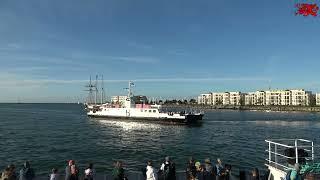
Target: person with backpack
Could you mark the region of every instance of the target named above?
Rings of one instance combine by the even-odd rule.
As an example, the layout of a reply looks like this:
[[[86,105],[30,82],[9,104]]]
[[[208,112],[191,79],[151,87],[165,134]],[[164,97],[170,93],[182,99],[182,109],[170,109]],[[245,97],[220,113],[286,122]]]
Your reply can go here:
[[[176,175],[175,164],[171,161],[169,156],[165,157],[165,162],[161,164],[160,171],[162,172],[162,176],[164,180],[174,180],[176,179]]]
[[[30,164],[27,160],[24,164],[23,168],[20,171],[20,175],[19,180],[33,180],[35,176],[34,170],[30,167]]]
[[[93,165],[91,162],[89,165],[85,170],[85,176],[84,180],[95,180],[95,170],[93,169]]]
[[[286,175],[286,179],[284,180],[302,180],[302,178],[300,174],[299,175],[300,171],[300,167],[299,163],[296,163],[294,166],[294,168],[288,171]]]

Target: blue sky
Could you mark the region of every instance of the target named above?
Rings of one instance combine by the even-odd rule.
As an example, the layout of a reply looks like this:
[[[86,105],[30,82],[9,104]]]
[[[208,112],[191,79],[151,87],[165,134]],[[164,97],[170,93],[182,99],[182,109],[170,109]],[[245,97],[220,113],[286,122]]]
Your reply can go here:
[[[154,97],[173,98],[191,97],[210,91],[253,91],[258,89],[277,88],[304,88],[315,92],[319,91],[319,43],[320,17],[310,17],[294,16],[296,3],[309,1],[270,0],[266,1],[246,0],[241,1],[231,0],[94,0],[83,0],[32,0],[28,1],[12,0],[0,0],[0,79],[2,84],[0,88],[0,102],[15,102],[19,99],[24,102],[61,102],[76,101],[85,97],[84,86],[91,75],[104,74],[107,95],[125,94],[123,89],[127,84],[127,79],[136,81],[135,93]]]

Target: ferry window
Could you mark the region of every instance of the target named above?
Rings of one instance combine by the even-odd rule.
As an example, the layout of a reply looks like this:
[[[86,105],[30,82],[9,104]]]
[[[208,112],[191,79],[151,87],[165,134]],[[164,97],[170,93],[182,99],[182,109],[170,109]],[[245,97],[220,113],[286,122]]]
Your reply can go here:
[[[148,111],[151,112],[151,110]]]
[[[153,113],[156,113],[156,110],[153,110]]]
[[[147,112],[147,110],[144,111]]]
[[[143,110],[140,111],[143,112]]]

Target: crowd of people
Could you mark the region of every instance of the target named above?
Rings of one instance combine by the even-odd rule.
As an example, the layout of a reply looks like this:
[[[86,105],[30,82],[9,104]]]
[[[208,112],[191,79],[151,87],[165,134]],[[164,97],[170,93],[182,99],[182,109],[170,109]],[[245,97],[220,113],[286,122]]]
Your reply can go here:
[[[221,159],[217,158],[216,162],[212,162],[209,157],[202,162],[195,160],[192,156],[187,163],[185,171],[186,175],[186,180],[229,180],[231,171],[231,165],[223,164]],[[168,155],[161,164],[158,170],[153,166],[153,162],[150,160],[146,162],[146,167],[141,170],[145,180],[176,180],[176,169],[175,164]],[[64,172],[60,172],[66,176],[64,176],[65,180],[96,180],[96,173],[92,163],[88,164],[88,165],[84,170],[82,176],[80,176],[80,171],[74,160],[69,160]],[[6,167],[0,175],[0,180],[34,180],[35,176],[35,172],[27,160],[17,175],[16,171],[16,167],[12,164]],[[127,180],[128,178],[126,175],[125,170],[121,161],[114,162],[114,167],[112,171],[112,176],[113,180]],[[50,180],[60,180],[61,178],[60,174],[56,168],[53,168],[48,178]],[[259,174],[259,170],[255,167],[250,174],[250,180],[261,180]]]

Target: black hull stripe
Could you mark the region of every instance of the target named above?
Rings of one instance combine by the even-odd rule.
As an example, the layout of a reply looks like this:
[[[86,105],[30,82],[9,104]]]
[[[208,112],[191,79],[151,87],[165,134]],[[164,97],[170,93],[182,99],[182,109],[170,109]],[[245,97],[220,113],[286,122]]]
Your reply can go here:
[[[89,117],[98,118],[116,119],[126,119],[133,120],[150,121],[155,121],[167,123],[177,123],[186,124],[193,123],[197,123],[197,122],[202,120],[203,115],[187,115],[185,119],[167,118],[157,118],[139,117],[126,117],[114,116],[96,115],[88,115]]]

